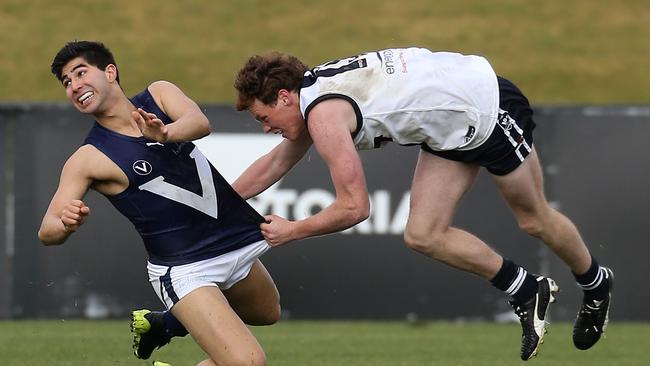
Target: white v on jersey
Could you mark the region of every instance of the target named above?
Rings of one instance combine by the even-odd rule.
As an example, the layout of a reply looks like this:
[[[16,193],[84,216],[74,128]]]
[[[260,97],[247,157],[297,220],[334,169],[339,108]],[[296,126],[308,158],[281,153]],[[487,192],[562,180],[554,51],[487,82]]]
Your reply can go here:
[[[389,140],[402,145],[425,144],[434,150],[469,150],[480,146],[490,135],[496,123],[499,109],[499,92],[496,74],[484,57],[445,52],[434,52],[421,48],[406,48],[381,50],[323,64],[306,72],[300,94],[301,111],[307,122],[309,112],[318,102],[330,98],[343,98],[351,102],[357,114],[357,130],[354,135],[354,143],[358,150],[382,147]]]

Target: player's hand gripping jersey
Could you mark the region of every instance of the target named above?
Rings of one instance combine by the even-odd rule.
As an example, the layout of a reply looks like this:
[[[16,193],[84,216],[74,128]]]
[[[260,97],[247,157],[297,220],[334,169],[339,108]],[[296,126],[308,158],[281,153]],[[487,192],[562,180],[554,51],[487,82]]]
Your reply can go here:
[[[360,150],[381,147],[388,140],[402,145],[425,144],[434,150],[468,150],[478,147],[488,138],[496,123],[499,107],[499,93],[496,75],[487,60],[481,57],[444,52],[433,52],[419,48],[401,49],[388,49],[330,62],[306,72],[300,94],[301,111],[307,122],[310,109],[324,99],[336,97],[348,100],[353,106],[357,115],[357,129],[353,135],[356,147]]]

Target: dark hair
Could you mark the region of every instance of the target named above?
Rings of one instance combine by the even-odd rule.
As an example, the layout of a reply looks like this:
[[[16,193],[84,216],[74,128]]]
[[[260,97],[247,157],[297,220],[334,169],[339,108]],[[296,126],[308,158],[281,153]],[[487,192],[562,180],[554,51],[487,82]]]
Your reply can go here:
[[[238,98],[236,104],[237,110],[241,111],[249,108],[256,98],[266,105],[270,105],[275,102],[277,98],[277,94],[280,89],[286,89],[290,91],[298,91],[302,85],[304,73],[308,70],[307,66],[296,57],[276,52],[272,52],[264,55],[256,55],[249,58],[243,68],[239,71],[234,84],[235,89],[238,91]]]
[[[99,42],[91,41],[77,41],[75,40],[67,43],[55,56],[51,65],[51,71],[61,82],[63,78],[62,70],[65,65],[74,58],[80,57],[87,61],[89,64],[97,67],[104,71],[109,64],[117,65],[111,52],[105,45]],[[119,71],[116,78],[119,85]]]

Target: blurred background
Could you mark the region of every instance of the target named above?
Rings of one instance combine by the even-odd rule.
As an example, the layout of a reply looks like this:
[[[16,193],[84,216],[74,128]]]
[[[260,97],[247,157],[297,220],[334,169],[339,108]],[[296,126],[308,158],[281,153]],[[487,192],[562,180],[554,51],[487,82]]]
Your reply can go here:
[[[65,43],[73,39],[102,41],[114,52],[126,95],[135,95],[154,80],[165,79],[175,83],[203,107],[213,126],[213,135],[199,142],[200,148],[231,182],[250,162],[280,141],[275,136],[263,136],[257,123],[244,113],[234,112],[233,76],[249,56],[271,50],[291,53],[312,66],[331,60],[388,47],[422,46],[431,49],[484,55],[499,74],[517,83],[536,109],[535,143],[546,172],[546,193],[553,205],[573,219],[598,261],[612,267],[617,277],[612,319],[650,322],[649,266],[650,248],[650,160],[642,145],[650,136],[650,42],[650,4],[647,0],[592,1],[582,0],[531,2],[522,0],[466,1],[410,1],[360,0],[352,2],[293,1],[92,1],[64,2],[3,0],[0,4],[0,242],[0,318],[125,318],[134,307],[162,308],[146,279],[146,252],[131,225],[99,195],[91,191],[86,199],[93,212],[85,226],[61,247],[43,247],[35,236],[66,159],[82,142],[93,121],[68,107],[61,84],[48,71],[52,58]],[[503,296],[485,281],[434,262],[407,249],[401,239],[408,208],[409,186],[419,149],[393,146],[362,154],[373,207],[370,219],[343,233],[301,241],[269,251],[262,258],[281,291],[285,319],[427,319],[509,321],[512,313]],[[553,276],[563,289],[551,316],[564,322],[574,318],[581,296],[568,269],[537,241],[521,233],[487,174],[482,173],[460,207],[455,224],[480,236],[499,251],[535,272]],[[285,179],[251,203],[263,214],[272,212],[297,220],[326,206],[334,199],[328,173],[318,155],[312,151]]]

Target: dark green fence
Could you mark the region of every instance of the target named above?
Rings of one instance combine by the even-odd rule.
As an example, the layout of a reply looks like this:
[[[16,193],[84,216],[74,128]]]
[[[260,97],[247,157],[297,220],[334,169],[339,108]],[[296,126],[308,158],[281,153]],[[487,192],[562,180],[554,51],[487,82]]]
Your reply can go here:
[[[58,182],[58,174],[67,157],[79,146],[93,121],[64,104],[6,105],[0,105],[0,241],[0,318],[81,317],[95,318],[125,316],[132,307],[162,307],[147,282],[146,254],[132,226],[111,207],[105,199],[92,191],[86,199],[93,212],[86,225],[63,246],[43,247],[37,240],[38,225]],[[401,319],[409,314],[432,319],[497,319],[510,311],[503,296],[481,279],[448,268],[408,250],[403,243],[401,232],[408,203],[408,190],[419,149],[390,146],[381,150],[361,153],[373,202],[373,217],[347,233],[315,238],[272,250],[261,258],[277,282],[282,296],[282,304],[288,317],[326,319]],[[650,107],[548,107],[537,109],[536,145],[545,169],[547,194],[552,203],[574,220],[597,259],[614,268],[617,278],[612,316],[619,320],[649,320],[650,294],[645,280],[650,277],[650,191],[650,155],[643,144],[650,139]],[[566,320],[574,318],[580,295],[569,272],[543,245],[521,233],[487,174],[482,173],[459,209],[455,224],[476,233],[501,252],[536,271],[552,275],[564,290],[552,312],[555,319]],[[256,122],[226,106],[204,106],[216,132],[203,147],[217,169],[234,174],[244,169],[247,161],[278,141],[261,135]],[[323,162],[312,152],[273,191],[253,202],[262,213],[275,212],[293,217],[317,210],[332,198],[332,188]]]

